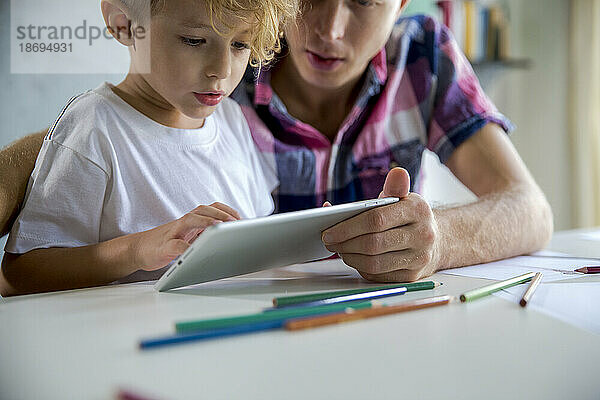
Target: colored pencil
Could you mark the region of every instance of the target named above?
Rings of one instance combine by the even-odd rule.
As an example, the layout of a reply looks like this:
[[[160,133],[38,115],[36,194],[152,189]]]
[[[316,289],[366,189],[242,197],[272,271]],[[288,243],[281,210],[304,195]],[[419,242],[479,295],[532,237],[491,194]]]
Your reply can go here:
[[[140,349],[150,349],[165,346],[205,340],[250,333],[278,329],[282,328],[284,321],[283,319],[273,320],[274,321],[257,322],[248,324],[231,326],[226,328],[213,329],[194,332],[183,334],[177,334],[142,340],[139,344]]]
[[[576,269],[574,270],[585,274],[595,274],[600,273],[600,266],[586,266],[588,267],[584,267]]]
[[[117,394],[116,400],[152,400],[152,399],[144,395],[138,394],[140,393],[135,393],[128,390],[122,389]]]
[[[465,302],[474,300],[491,294],[497,291],[513,286],[527,282],[535,276],[535,272],[531,272],[506,280],[502,281],[489,285],[472,290],[460,295],[461,302]]]
[[[347,308],[361,309],[364,308],[370,308],[373,304],[369,301],[364,302],[348,304],[332,304],[323,306],[276,310],[266,313],[259,313],[220,318],[197,320],[180,322],[176,323],[175,328],[178,333],[187,333],[195,331],[217,329],[225,328],[255,323],[278,321],[293,318],[337,312],[343,311]]]
[[[529,286],[525,292],[519,304],[523,307],[526,307],[527,305],[541,281],[543,276],[541,272],[537,272],[535,276],[531,281]]]
[[[444,295],[444,296],[433,297],[409,301],[402,304],[387,306],[382,306],[350,312],[339,313],[327,315],[289,320],[284,325],[286,330],[297,330],[313,328],[328,325],[341,323],[393,314],[448,304],[451,300],[451,296]]]
[[[310,307],[318,306],[341,303],[347,303],[381,298],[399,295],[401,295],[407,292],[407,288],[403,286],[388,289],[378,290],[335,297],[301,303],[292,304],[282,308],[272,308],[263,310],[266,312],[272,312],[287,309]]]
[[[378,286],[363,288],[342,290],[313,293],[293,296],[277,297],[273,299],[273,305],[278,308],[282,308],[291,305],[315,301],[342,296],[394,288],[401,287],[406,287],[408,292],[412,291],[427,290],[433,289],[440,286],[442,283],[431,281],[423,281],[425,282],[406,283],[390,285]]]

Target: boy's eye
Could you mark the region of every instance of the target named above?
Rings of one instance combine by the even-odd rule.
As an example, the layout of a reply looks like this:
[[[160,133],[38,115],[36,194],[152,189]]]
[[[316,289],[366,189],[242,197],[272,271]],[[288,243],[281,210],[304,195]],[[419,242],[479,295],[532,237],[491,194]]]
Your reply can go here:
[[[206,43],[206,41],[205,39],[201,39],[185,37],[181,36],[180,38],[183,44],[194,47],[199,45],[202,44]]]
[[[359,5],[367,7],[372,6],[376,3],[372,0],[356,0],[356,1]]]
[[[250,48],[249,44],[243,42],[235,41],[236,42],[232,42],[232,47],[233,47],[237,50],[246,50]]]

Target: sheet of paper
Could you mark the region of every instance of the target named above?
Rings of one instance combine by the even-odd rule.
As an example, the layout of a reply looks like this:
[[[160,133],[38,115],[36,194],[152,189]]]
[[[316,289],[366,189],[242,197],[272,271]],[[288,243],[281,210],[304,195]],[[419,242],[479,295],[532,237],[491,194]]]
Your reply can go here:
[[[584,275],[572,271],[577,268],[588,265],[596,265],[598,261],[573,258],[566,258],[567,256],[560,253],[548,252],[540,252],[525,256],[521,256],[484,264],[452,269],[441,271],[444,274],[499,280],[504,280],[530,272],[543,272],[543,282],[549,282],[580,277]],[[554,254],[557,258],[551,258]]]
[[[600,231],[594,231],[592,232],[582,233],[578,235],[581,239],[593,241],[600,241]]]
[[[562,282],[542,284],[538,287],[527,307],[586,330],[600,334],[600,282]],[[519,285],[494,293],[495,296],[518,303],[528,285]]]

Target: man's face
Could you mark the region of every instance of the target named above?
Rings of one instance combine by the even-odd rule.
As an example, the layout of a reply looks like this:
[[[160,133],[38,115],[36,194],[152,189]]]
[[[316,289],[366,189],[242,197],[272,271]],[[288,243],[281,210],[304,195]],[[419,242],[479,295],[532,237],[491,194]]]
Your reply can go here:
[[[143,77],[161,98],[160,103],[165,102],[187,117],[194,119],[202,119],[211,114],[222,98],[231,94],[241,79],[249,60],[251,36],[250,26],[246,23],[232,19],[232,29],[216,25],[224,35],[220,35],[211,28],[210,20],[202,2],[195,0],[168,1],[156,15],[152,16],[150,24],[151,41],[141,41],[132,52],[133,63],[142,62],[150,57],[151,72]]]
[[[404,3],[400,0],[304,0],[303,13],[297,24],[286,28],[286,37],[292,61],[303,79],[308,83],[319,87],[331,89],[340,88],[349,84],[353,84],[361,77],[370,61],[385,44]]]

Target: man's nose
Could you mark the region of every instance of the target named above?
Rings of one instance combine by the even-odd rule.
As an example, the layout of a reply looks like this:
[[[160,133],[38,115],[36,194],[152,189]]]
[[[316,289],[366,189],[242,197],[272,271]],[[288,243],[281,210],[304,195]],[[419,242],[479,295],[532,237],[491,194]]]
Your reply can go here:
[[[348,18],[348,11],[343,0],[325,0],[319,5],[314,7],[311,11],[313,17],[313,21],[316,21],[315,31],[320,38],[325,41],[334,41],[344,37]]]

